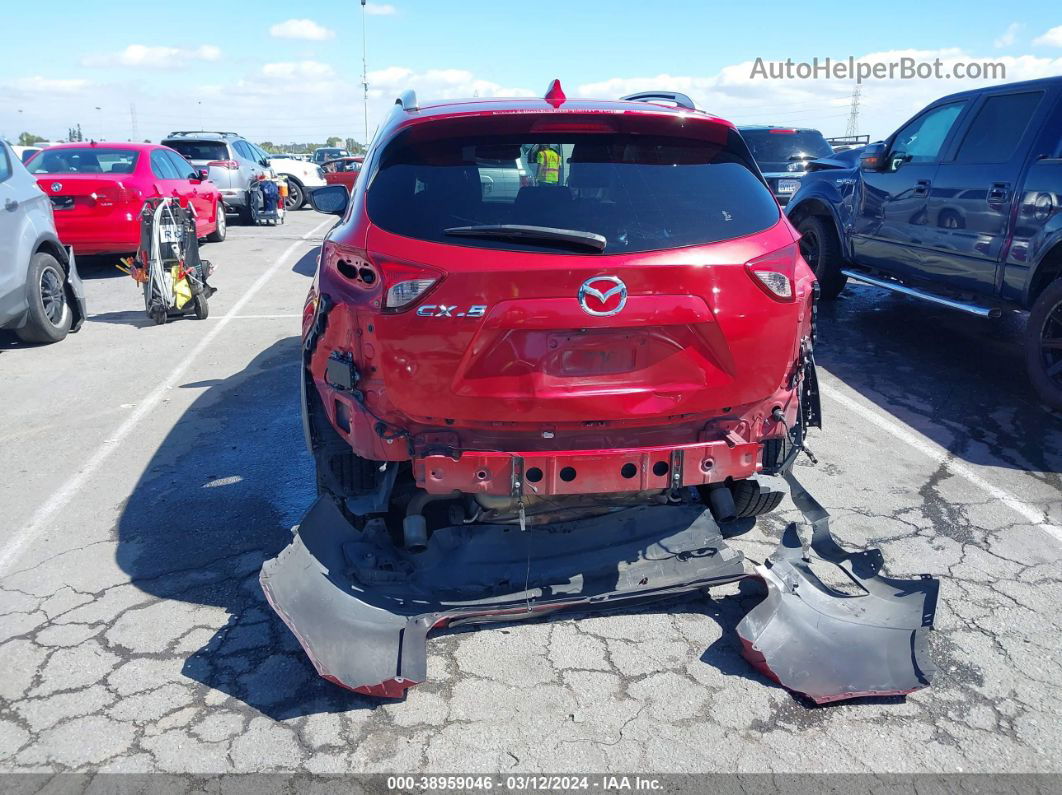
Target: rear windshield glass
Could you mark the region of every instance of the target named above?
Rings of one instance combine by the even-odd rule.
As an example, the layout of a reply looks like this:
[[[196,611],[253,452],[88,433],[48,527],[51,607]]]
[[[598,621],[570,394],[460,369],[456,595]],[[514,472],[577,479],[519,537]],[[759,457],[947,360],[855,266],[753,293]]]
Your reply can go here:
[[[229,159],[227,148],[224,143],[213,141],[166,140],[164,145],[178,152],[189,161],[212,161]]]
[[[555,243],[454,234],[453,228],[498,225],[532,226],[591,233],[605,237],[604,253],[635,252],[709,243],[748,235],[772,226],[780,218],[777,204],[742,156],[744,147],[733,132],[727,144],[671,137],[617,133],[554,135],[546,137],[531,133],[507,136],[482,136],[410,142],[407,133],[389,146],[367,192],[367,210],[373,222],[392,233],[424,240],[499,249],[559,252]]]
[[[802,160],[819,158],[831,155],[833,150],[822,135],[816,131],[791,131],[782,129],[768,130],[747,130],[741,130],[741,135],[745,140],[758,164],[762,167],[765,163],[786,164]]]
[[[26,164],[27,169],[34,174],[93,173],[130,173],[134,171],[140,153],[135,150],[86,147],[84,148],[66,148],[43,151]]]

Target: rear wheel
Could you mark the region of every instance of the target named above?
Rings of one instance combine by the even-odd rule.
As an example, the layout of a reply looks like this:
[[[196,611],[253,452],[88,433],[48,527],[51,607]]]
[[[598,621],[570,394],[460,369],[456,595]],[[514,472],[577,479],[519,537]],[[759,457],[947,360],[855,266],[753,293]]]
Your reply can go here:
[[[848,279],[841,271],[844,263],[837,234],[828,220],[818,216],[808,216],[799,222],[797,229],[801,236],[799,246],[801,254],[813,271],[820,285],[820,297],[824,300],[833,300],[841,293]]]
[[[34,255],[31,261],[27,283],[29,309],[26,326],[15,331],[22,341],[32,343],[52,343],[66,338],[72,323],[72,311],[66,299],[66,275],[56,258],[47,253],[41,252]]]
[[[759,486],[755,482],[747,480],[734,481],[731,487],[735,505],[736,518],[744,518],[755,517],[775,510],[780,504],[785,494],[781,492],[773,491],[761,494]]]
[[[305,193],[301,184],[297,181],[289,177],[287,181],[288,183],[288,192],[285,201],[285,209],[289,211],[301,209],[305,202]]]
[[[246,225],[253,225],[257,224],[258,218],[258,212],[253,191],[248,191],[245,198],[245,205],[239,208],[239,215],[241,222]]]
[[[1028,376],[1041,399],[1054,410],[1062,410],[1062,277],[1049,284],[1036,300],[1030,313],[1026,333],[1025,348]]]
[[[219,243],[224,241],[227,233],[227,224],[224,205],[219,201],[216,207],[216,223],[215,230],[206,237],[207,241],[213,243]]]
[[[208,318],[209,314],[209,308],[207,296],[203,291],[194,296],[193,301],[194,309],[196,318],[200,320],[204,320]]]

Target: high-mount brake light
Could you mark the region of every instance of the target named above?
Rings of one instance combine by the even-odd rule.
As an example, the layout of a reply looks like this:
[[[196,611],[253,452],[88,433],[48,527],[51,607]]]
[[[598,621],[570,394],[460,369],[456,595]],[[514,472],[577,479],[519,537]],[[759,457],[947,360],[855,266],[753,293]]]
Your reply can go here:
[[[239,163],[234,160],[215,160],[207,163],[207,167],[218,167],[233,170],[239,170]]]
[[[792,129],[773,128],[768,131],[771,134],[795,134],[798,130]]]
[[[616,127],[604,122],[558,121],[545,120],[534,123],[531,128],[532,133],[565,133],[572,132],[579,133],[586,132],[590,133],[597,132],[612,133],[616,131]]]
[[[788,302],[794,300],[794,281],[797,258],[799,254],[799,247],[795,243],[749,261],[744,266],[758,286],[773,299]]]

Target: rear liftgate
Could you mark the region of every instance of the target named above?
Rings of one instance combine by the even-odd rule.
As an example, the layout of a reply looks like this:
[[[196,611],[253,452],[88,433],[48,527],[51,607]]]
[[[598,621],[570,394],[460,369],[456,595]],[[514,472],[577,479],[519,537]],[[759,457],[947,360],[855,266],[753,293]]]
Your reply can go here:
[[[748,574],[741,554],[727,547],[713,518],[700,506],[679,505],[632,508],[589,519],[538,526],[470,525],[443,528],[433,533],[425,551],[414,554],[394,548],[382,519],[370,519],[362,531],[353,527],[329,496],[320,497],[305,516],[291,544],[262,567],[261,584],[271,605],[294,633],[320,674],[329,681],[370,696],[397,697],[426,678],[426,637],[433,628],[459,624],[517,620],[571,607],[590,609],[664,597],[749,578],[762,579],[769,594],[738,625],[744,655],[758,670],[787,688],[821,703],[860,696],[904,694],[928,685],[933,669],[926,648],[926,633],[932,626],[938,581],[926,576],[911,582],[880,577],[880,552],[846,553],[829,534],[826,512],[790,477],[791,495],[812,526],[809,545],[801,543],[799,526],[791,523],[771,558]],[[811,563],[836,566],[856,589],[858,596],[826,585],[813,571]]]

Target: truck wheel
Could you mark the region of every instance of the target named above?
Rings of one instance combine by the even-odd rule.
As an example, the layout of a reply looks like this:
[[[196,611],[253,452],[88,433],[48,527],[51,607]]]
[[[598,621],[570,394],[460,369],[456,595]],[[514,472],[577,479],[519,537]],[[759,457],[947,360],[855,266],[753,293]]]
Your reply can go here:
[[[835,231],[828,221],[818,216],[808,216],[799,223],[797,230],[801,235],[799,246],[801,254],[813,271],[820,285],[820,297],[824,300],[833,300],[841,293],[848,279],[842,274],[843,260],[839,241]]]
[[[1053,409],[1062,411],[1062,277],[1047,286],[1034,303],[1028,321],[1025,344],[1027,372],[1033,385],[1042,400]]]
[[[66,337],[72,324],[72,311],[66,299],[65,287],[66,277],[62,268],[53,256],[44,252],[40,252],[32,256],[27,282],[29,308],[27,321],[24,327],[15,331],[22,341],[30,343],[51,343],[60,341]]]
[[[290,211],[301,209],[306,201],[305,193],[301,184],[289,176],[288,181],[288,193],[285,199],[285,210]]]
[[[216,206],[216,223],[215,230],[208,235],[206,240],[211,243],[219,243],[224,241],[227,233],[227,222],[223,203],[219,201]]]
[[[754,517],[773,511],[778,507],[785,495],[781,492],[773,491],[761,496],[759,488],[754,482],[747,480],[739,480],[732,483],[731,487],[736,511],[736,519]]]

